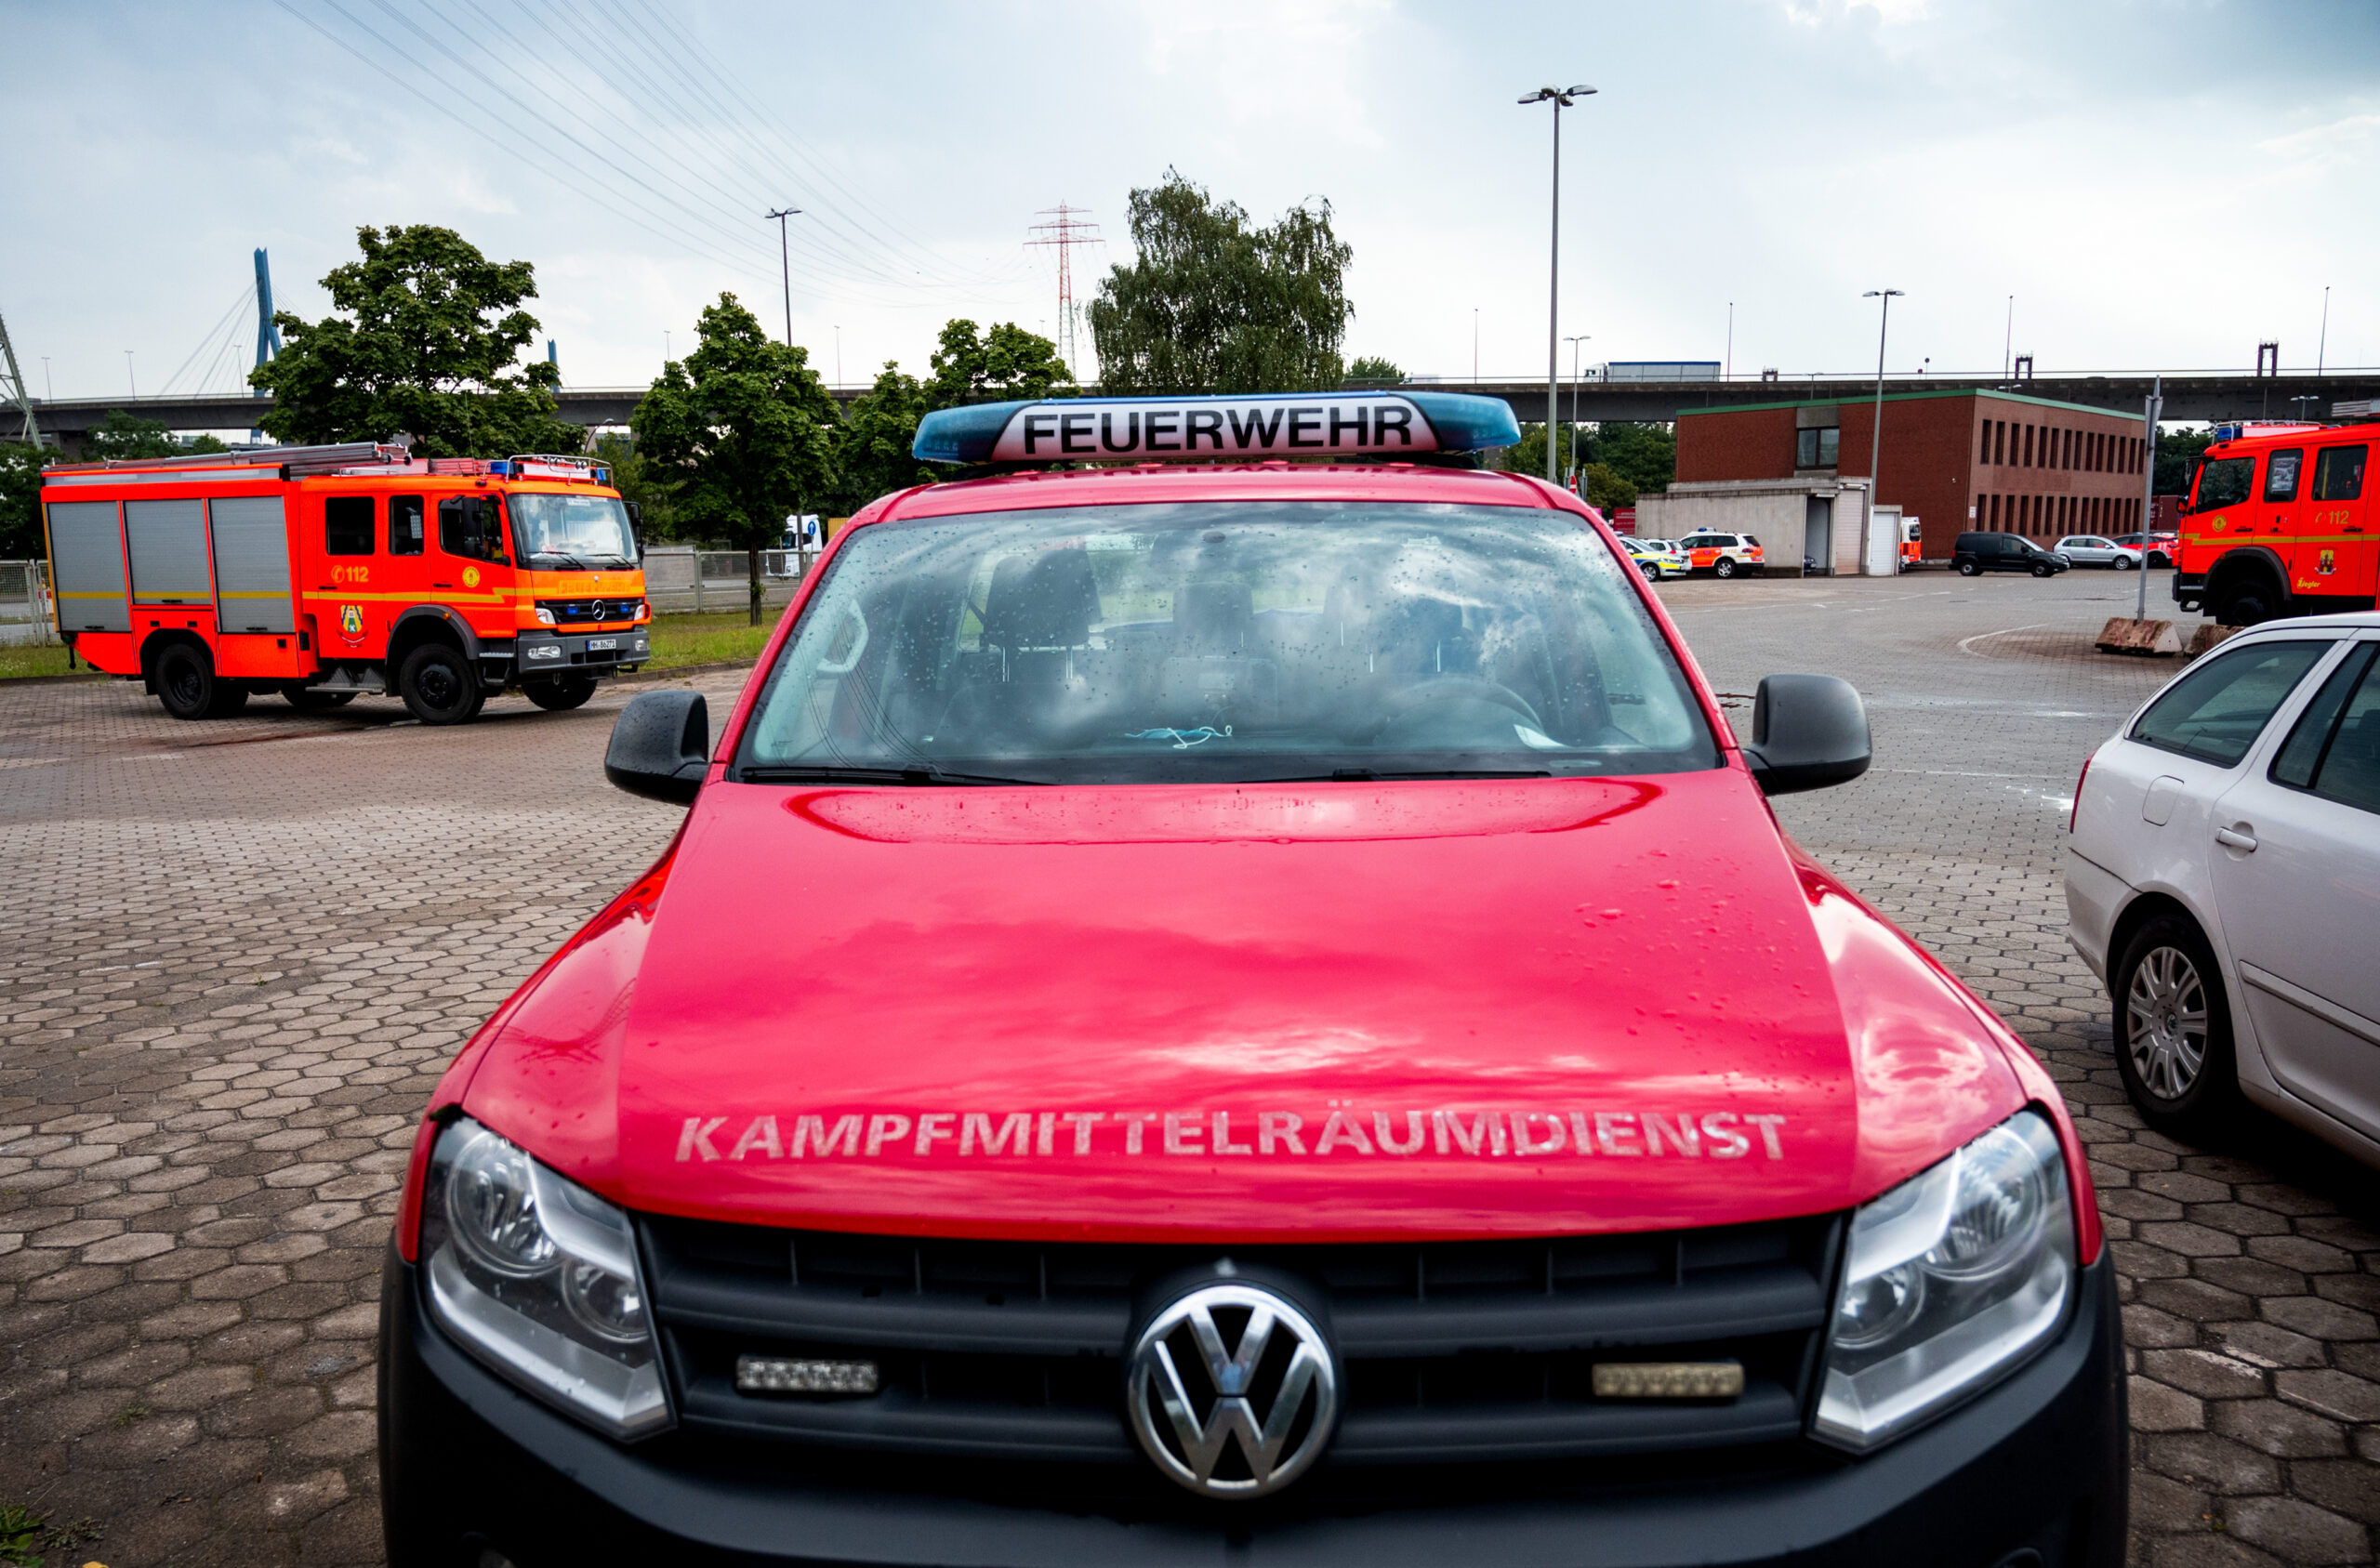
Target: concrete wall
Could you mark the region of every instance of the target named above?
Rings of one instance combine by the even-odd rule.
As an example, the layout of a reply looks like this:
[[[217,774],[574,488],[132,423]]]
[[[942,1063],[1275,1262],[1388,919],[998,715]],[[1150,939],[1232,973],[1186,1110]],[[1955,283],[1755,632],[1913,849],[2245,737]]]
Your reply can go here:
[[[1762,544],[1767,576],[1800,576],[1805,547],[1806,507],[1814,486],[1791,482],[1781,485],[1729,484],[1704,487],[1674,483],[1665,494],[1639,496],[1637,532],[1640,536],[1677,539],[1704,529],[1752,534]],[[1845,516],[1856,517],[1859,502],[1853,498],[1847,506],[1838,499],[1834,527],[1836,548],[1840,552]]]

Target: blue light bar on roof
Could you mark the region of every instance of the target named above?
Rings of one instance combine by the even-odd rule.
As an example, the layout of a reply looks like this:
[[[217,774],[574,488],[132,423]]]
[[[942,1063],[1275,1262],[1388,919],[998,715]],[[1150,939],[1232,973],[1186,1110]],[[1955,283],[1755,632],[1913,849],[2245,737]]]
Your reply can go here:
[[[1520,434],[1510,407],[1499,399],[1447,392],[1377,392],[1095,398],[998,402],[937,411],[924,416],[912,445],[919,461],[969,464],[1080,460],[1140,462],[1352,456],[1394,460],[1417,455],[1471,452],[1516,444]]]

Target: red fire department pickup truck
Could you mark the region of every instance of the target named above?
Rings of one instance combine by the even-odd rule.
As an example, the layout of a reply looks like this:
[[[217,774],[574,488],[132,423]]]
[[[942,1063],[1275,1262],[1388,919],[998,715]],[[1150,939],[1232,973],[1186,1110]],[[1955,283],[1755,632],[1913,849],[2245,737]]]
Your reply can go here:
[[[2172,594],[2186,612],[2203,608],[2220,624],[2243,626],[2280,617],[2373,609],[2380,558],[2365,481],[2369,453],[2380,434],[2380,423],[2327,428],[2305,424],[2219,426],[2201,462],[2183,517]]]
[[[1013,471],[884,496],[838,530],[716,738],[700,692],[647,692],[622,711],[604,764],[613,783],[690,810],[662,859],[549,960],[457,1055],[425,1107],[382,1279],[378,1474],[390,1568],[499,1563],[1568,1565],[2113,1565],[2125,1549],[2124,1372],[2113,1273],[2080,1141],[2052,1079],[1988,1008],[1783,835],[1766,797],[1849,782],[1871,755],[1858,693],[1826,675],[1769,675],[1739,739],[1659,601],[1594,511],[1553,484],[1471,466],[1519,434],[1499,401],[1406,391],[977,404],[928,415],[912,448],[920,460],[986,467],[1091,447],[1158,461],[1078,472]]]
[[[541,708],[568,709],[587,702],[602,676],[637,667],[650,654],[649,609],[632,520],[602,464],[577,457],[412,460],[401,449],[363,443],[51,468],[42,478],[58,631],[71,649],[100,671],[143,681],[172,716],[189,720],[230,715],[258,692],[277,692],[298,708],[334,707],[365,692],[399,695],[424,724],[453,724],[475,718],[489,694],[515,686]]]

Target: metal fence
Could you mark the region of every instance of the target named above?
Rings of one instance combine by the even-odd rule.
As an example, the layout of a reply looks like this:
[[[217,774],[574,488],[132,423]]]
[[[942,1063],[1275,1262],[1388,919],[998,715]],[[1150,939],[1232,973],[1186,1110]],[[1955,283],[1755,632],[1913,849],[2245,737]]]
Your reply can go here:
[[[656,613],[738,610],[748,602],[747,558],[743,551],[708,549],[689,546],[656,546],[647,549],[643,563],[647,595]],[[782,605],[789,600],[814,553],[772,548],[760,553],[764,603]]]
[[[648,549],[644,562],[648,596],[656,613],[727,612],[744,609],[747,602],[747,560],[744,552],[665,545]],[[46,560],[0,560],[0,644],[48,644],[56,641]],[[761,551],[763,603],[780,607],[788,602],[815,553],[786,549]]]
[[[46,561],[35,560],[0,560],[0,644],[47,644],[55,641]]]

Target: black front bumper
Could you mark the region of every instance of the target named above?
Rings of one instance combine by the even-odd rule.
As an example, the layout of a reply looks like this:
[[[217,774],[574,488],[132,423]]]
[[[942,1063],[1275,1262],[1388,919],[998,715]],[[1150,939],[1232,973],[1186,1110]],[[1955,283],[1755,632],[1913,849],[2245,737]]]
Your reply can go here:
[[[754,1443],[726,1452],[675,1432],[626,1447],[596,1435],[487,1372],[426,1319],[416,1271],[391,1253],[384,1279],[379,1411],[383,1504],[391,1568],[478,1568],[489,1548],[522,1568],[607,1562],[774,1564],[1362,1564],[1493,1563],[1504,1568],[1565,1565],[1926,1563],[2005,1568],[2120,1563],[2126,1529],[2127,1434],[2119,1319],[2109,1257],[2085,1271],[2078,1311],[2058,1340],[2013,1377],[1932,1427],[1857,1461],[1801,1448],[1757,1470],[1717,1477],[1681,1461],[1671,1478],[1637,1467],[1627,1485],[1599,1485],[1593,1460],[1556,1495],[1395,1496],[1295,1513],[1295,1487],[1269,1512],[1172,1499],[1106,1506],[965,1476],[966,1462],[909,1456],[840,1456],[813,1467],[805,1452]]]
[[[515,643],[513,667],[516,679],[534,679],[570,675],[605,675],[617,668],[638,666],[650,658],[650,626],[637,626],[624,628],[586,633],[523,632]]]

